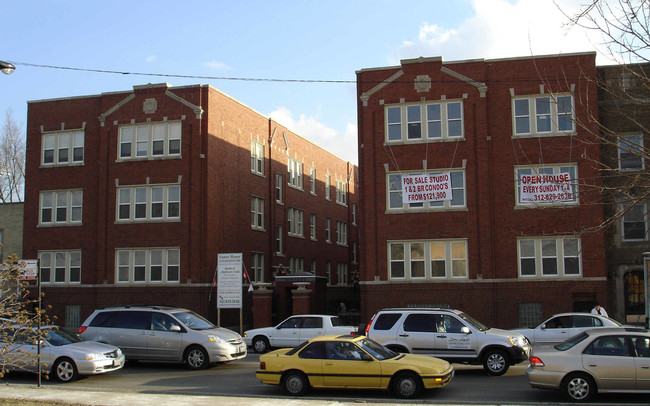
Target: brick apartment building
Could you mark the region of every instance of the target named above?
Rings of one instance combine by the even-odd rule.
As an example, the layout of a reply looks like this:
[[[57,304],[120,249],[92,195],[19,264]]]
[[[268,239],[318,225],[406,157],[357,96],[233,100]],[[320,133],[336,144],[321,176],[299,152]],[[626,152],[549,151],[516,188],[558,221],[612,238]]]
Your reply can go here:
[[[363,69],[357,72],[361,225],[361,314],[366,321],[378,308],[402,306],[447,306],[463,310],[489,325],[506,328],[531,325],[556,312],[590,309],[596,299],[606,305],[608,297],[604,231],[596,227],[604,221],[599,172],[600,145],[592,139],[598,116],[595,52],[563,55],[447,62],[438,57],[403,60],[399,66]]]
[[[267,325],[294,312],[335,312],[341,301],[359,305],[352,282],[357,268],[357,168],[311,143],[272,120],[208,85],[171,87],[167,84],[150,84],[119,92],[28,102],[28,110],[23,259],[39,259],[45,305],[50,305],[60,325],[76,326],[97,307],[128,304],[168,304],[192,309],[216,322],[217,316],[213,283],[219,253],[242,253],[245,267],[256,289],[249,294],[246,281],[243,288],[243,327]],[[220,312],[222,326],[239,325],[239,312],[228,309]]]
[[[650,91],[648,85],[650,63],[597,67],[599,78],[599,110],[604,184],[605,188],[606,218],[612,220],[607,232],[607,254],[610,304],[609,315],[630,324],[645,324],[645,297],[642,255],[650,250],[649,239],[649,226],[647,190],[650,185],[645,159],[647,158],[648,132],[650,128]]]

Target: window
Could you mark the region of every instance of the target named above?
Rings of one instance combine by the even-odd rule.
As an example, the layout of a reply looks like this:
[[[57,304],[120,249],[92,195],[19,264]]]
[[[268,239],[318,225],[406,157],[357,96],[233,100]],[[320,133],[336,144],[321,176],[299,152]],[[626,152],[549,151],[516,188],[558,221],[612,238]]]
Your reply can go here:
[[[264,199],[256,197],[251,197],[251,228],[259,230],[264,230],[265,226],[264,221]]]
[[[512,102],[513,120],[513,132],[514,136],[545,136],[562,135],[575,132],[573,98],[570,94],[560,94],[556,95],[530,96],[513,98]]]
[[[402,175],[414,175],[420,173],[387,173],[387,198],[388,210],[393,212],[416,211],[427,211],[457,209],[466,208],[465,170],[449,170],[451,185],[451,200],[444,200],[432,201],[421,203],[404,203],[402,196]],[[426,175],[434,176],[441,175],[440,171],[426,173]]]
[[[348,264],[339,262],[338,264],[337,262],[337,284],[340,285],[348,285]]]
[[[289,260],[289,273],[305,272],[304,271],[304,258],[298,257],[291,257]]]
[[[396,280],[429,280],[468,279],[467,240],[420,240],[418,241],[407,241],[389,242],[388,247],[389,269],[389,279]]]
[[[311,168],[310,171],[310,191],[312,195],[316,195],[316,170],[315,168]]]
[[[120,249],[116,250],[116,283],[176,283],[180,281],[180,250],[177,248],[153,248],[151,249]]]
[[[311,240],[317,240],[316,227],[316,214],[311,214],[310,219],[310,234]]]
[[[65,305],[65,327],[72,328],[80,328],[82,320],[81,319],[81,305]]]
[[[342,205],[347,205],[347,199],[346,195],[347,191],[347,183],[342,181],[337,180],[336,183],[336,202]]]
[[[275,236],[275,251],[276,255],[281,255],[283,252],[283,243],[282,226],[278,225],[277,227],[276,225]]]
[[[356,203],[353,203],[352,206],[352,224],[355,225],[357,224],[357,207]]]
[[[303,176],[302,178],[303,170],[303,164],[295,159],[289,158],[288,161],[288,185],[299,190],[303,190]]]
[[[71,251],[40,251],[39,254],[40,273],[41,283],[46,284],[79,284],[81,281],[81,250],[73,250]]]
[[[275,196],[276,202],[281,203],[283,202],[283,174],[279,173],[276,173],[276,177]]]
[[[340,245],[347,246],[347,241],[348,227],[347,223],[339,221],[337,221],[337,244]]]
[[[288,223],[288,235],[298,237],[303,237],[303,211],[299,209],[293,208],[289,208],[287,213]]]
[[[517,200],[517,205],[532,206],[574,205],[578,203],[577,172],[577,165],[567,165],[565,166],[549,166],[515,167],[515,177]]]
[[[254,252],[251,255],[251,271],[252,277],[254,282],[264,282],[264,253]]]
[[[117,190],[117,221],[172,221],[180,219],[180,185],[169,185],[153,186],[145,185],[147,186],[127,187],[119,187]]]
[[[642,241],[647,240],[648,236],[647,227],[648,220],[647,209],[647,203],[645,202],[640,202],[628,208],[622,217],[622,236],[623,241]]]
[[[331,263],[332,262],[328,261],[326,263],[326,272],[327,284],[330,285],[332,284],[332,276],[331,267]]]
[[[519,277],[573,277],[581,275],[580,238],[523,238],[518,240]]]
[[[311,266],[311,273],[315,275],[317,275],[317,261],[316,259],[312,259]]]
[[[385,111],[386,123],[386,142],[408,142],[449,141],[463,139],[464,135],[463,116],[463,102],[458,100],[443,101],[392,106],[387,106]]]
[[[526,328],[539,325],[543,319],[542,318],[542,303],[519,303],[519,327]]]
[[[180,157],[181,153],[181,121],[173,122],[151,123],[144,124],[120,126],[119,131],[119,144],[118,159],[122,160],[133,159],[142,159],[162,157]]]
[[[61,191],[40,192],[40,218],[39,225],[70,225],[81,224],[82,219],[83,190],[63,190]]]
[[[326,218],[325,228],[326,236],[326,242],[330,243],[331,241],[331,222],[330,218]]]
[[[620,135],[618,143],[618,151],[619,169],[624,170],[637,170],[645,168],[644,161],[644,157],[646,154],[643,147],[643,138],[642,134],[634,134],[630,135]]]
[[[353,264],[357,264],[358,262],[358,246],[357,242],[353,242],[352,247],[353,248],[352,253],[352,262]]]
[[[76,131],[65,131],[53,133],[45,133],[42,137],[42,159],[41,164],[45,166],[70,165],[79,164],[83,164],[84,160],[84,130],[78,130]]]
[[[251,141],[251,172],[260,175],[264,175],[264,170],[263,166],[264,162],[264,145],[255,141]]]
[[[331,200],[330,183],[330,176],[328,173],[325,178],[325,196],[326,200]]]

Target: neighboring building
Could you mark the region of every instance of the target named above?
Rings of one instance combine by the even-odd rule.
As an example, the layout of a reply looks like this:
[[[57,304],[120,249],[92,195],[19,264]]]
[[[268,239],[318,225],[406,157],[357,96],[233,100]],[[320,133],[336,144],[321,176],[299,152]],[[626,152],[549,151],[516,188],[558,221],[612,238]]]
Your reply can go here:
[[[650,64],[641,64],[606,66],[598,67],[599,83],[599,99],[603,162],[603,173],[606,207],[606,218],[611,220],[608,230],[607,260],[610,285],[610,307],[606,308],[610,316],[630,324],[645,324],[645,297],[643,269],[643,253],[650,251],[650,242],[648,208],[650,204],[647,191],[650,186],[646,159],[648,155],[650,120],[650,89],[648,89]]]
[[[20,203],[6,203],[0,204],[0,245],[0,256],[2,259],[0,262],[6,261],[9,256],[15,255],[22,260],[23,226],[24,205],[21,201]]]
[[[608,303],[604,232],[597,227],[604,221],[599,173],[600,147],[593,137],[598,117],[595,52],[565,55],[445,62],[440,57],[403,60],[399,66],[363,69],[357,72],[361,217],[361,314],[365,320],[380,308],[396,306],[434,306],[459,308],[489,325],[507,328],[531,325],[556,312],[591,309],[593,302]]]
[[[238,325],[239,312],[228,309],[216,314],[214,280],[219,253],[242,253],[244,266],[257,289],[249,294],[247,280],[244,285],[243,325],[249,327],[256,320],[266,324],[297,311],[336,312],[341,300],[359,304],[351,278],[358,267],[356,258],[358,233],[355,218],[357,206],[356,167],[342,160],[208,85],[171,87],[167,84],[148,84],[127,91],[85,96],[28,102],[24,257],[39,259],[45,303],[65,326],[76,326],[97,307],[128,304],[169,304],[190,308],[226,326]],[[300,309],[294,309],[292,292],[302,285],[300,297]]]

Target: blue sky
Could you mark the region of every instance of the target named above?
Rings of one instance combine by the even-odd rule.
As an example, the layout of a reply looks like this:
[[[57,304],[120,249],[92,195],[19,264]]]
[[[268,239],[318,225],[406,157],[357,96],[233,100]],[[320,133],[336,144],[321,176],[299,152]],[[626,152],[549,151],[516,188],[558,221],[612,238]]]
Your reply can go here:
[[[579,30],[565,27],[567,20],[557,7],[570,14],[585,0],[414,0],[395,1],[375,0],[319,0],[183,1],[154,0],[69,1],[3,0],[0,4],[0,20],[4,34],[0,44],[0,60],[13,62],[18,68],[11,76],[0,75],[0,122],[4,122],[5,113],[10,110],[15,121],[25,127],[28,101],[130,90],[134,85],[167,82],[174,86],[193,84],[209,84],[265,115],[272,117],[302,136],[347,160],[357,164],[356,125],[356,91],[354,83],[321,83],[223,80],[110,74],[35,67],[28,64],[129,72],[217,77],[303,80],[356,81],[355,71],[367,68],[399,65],[400,59],[440,56],[447,61],[595,51],[600,38]],[[614,63],[599,55],[596,63],[603,65]]]

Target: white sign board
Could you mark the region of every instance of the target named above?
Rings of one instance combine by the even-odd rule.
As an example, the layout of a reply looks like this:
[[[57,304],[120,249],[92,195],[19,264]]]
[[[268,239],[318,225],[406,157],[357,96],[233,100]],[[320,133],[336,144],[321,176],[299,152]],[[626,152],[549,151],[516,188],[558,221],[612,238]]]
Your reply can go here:
[[[451,177],[449,172],[433,174],[407,175],[402,175],[402,195],[404,203],[418,203],[436,201],[452,200]]]
[[[38,260],[19,260],[17,264],[20,270],[20,273],[18,277],[19,280],[36,280],[38,277]]]
[[[243,282],[242,263],[242,253],[218,254],[218,263],[217,308],[242,308],[242,286]]]
[[[525,175],[521,176],[520,187],[520,199],[522,203],[538,203],[560,201],[571,201],[575,200],[575,195],[573,191],[571,175],[568,173],[560,173],[558,174],[541,174]]]

